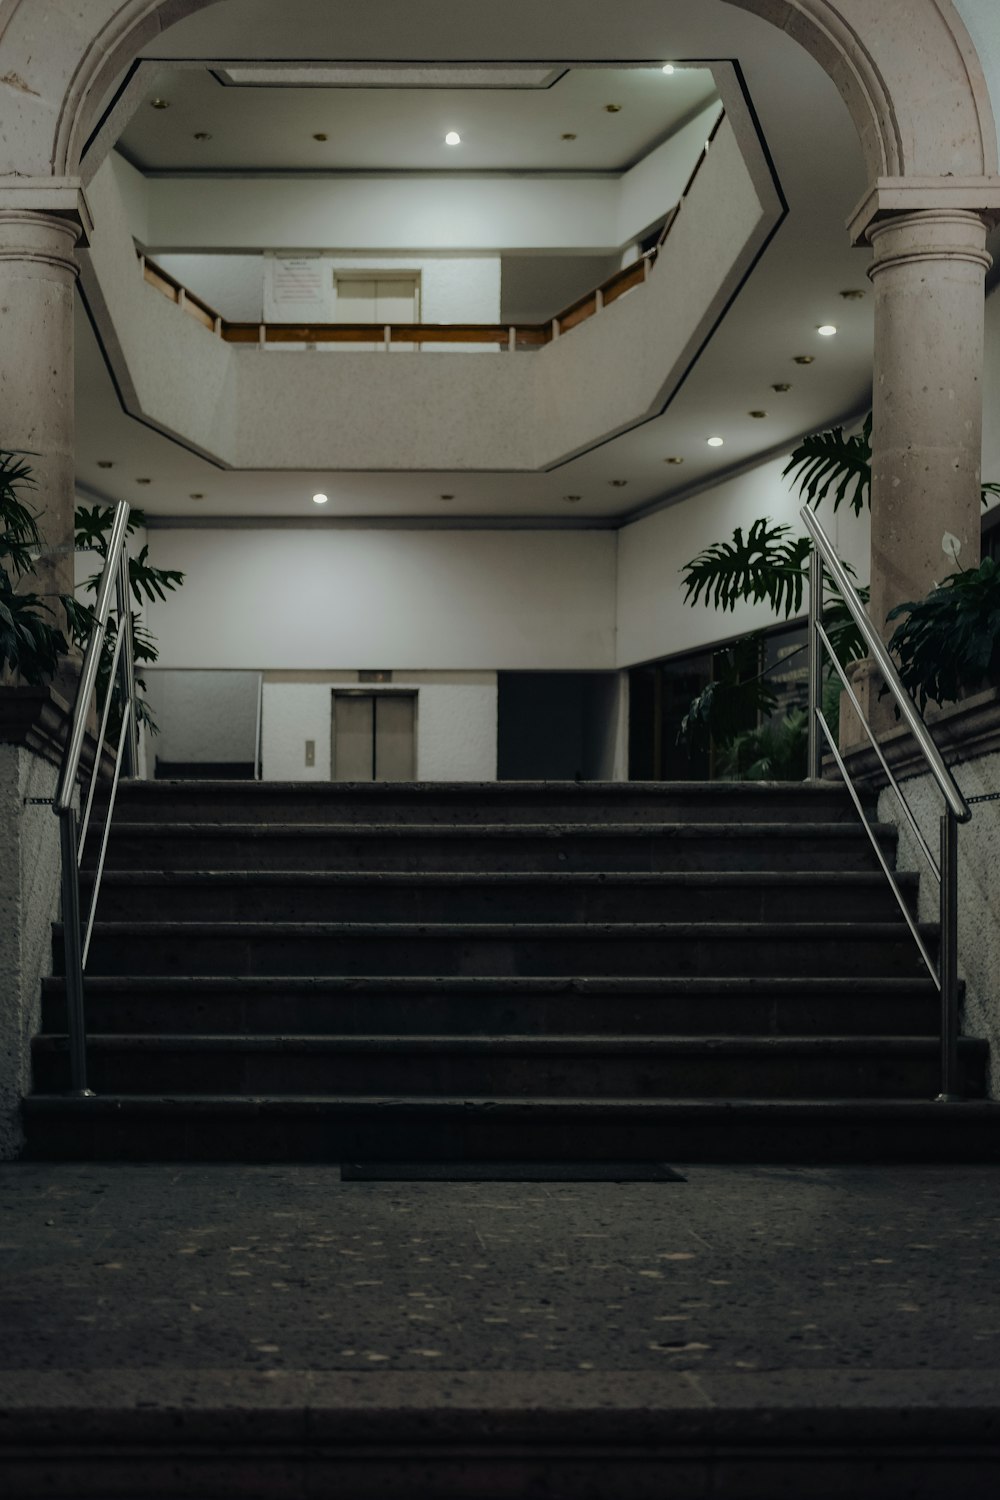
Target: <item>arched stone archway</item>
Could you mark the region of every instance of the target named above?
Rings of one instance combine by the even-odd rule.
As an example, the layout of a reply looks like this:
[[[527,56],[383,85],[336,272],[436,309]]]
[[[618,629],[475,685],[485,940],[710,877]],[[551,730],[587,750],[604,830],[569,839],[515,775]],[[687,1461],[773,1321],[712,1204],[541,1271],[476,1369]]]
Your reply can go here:
[[[943,176],[973,179],[994,178],[998,169],[996,132],[989,94],[978,55],[952,0],[913,0],[904,8],[873,4],[871,0],[723,0],[783,30],[813,56],[837,85],[849,108],[863,146],[871,180]],[[50,0],[0,0],[0,176],[75,177],[100,103],[112,85],[150,39],[218,0],[93,0],[85,7],[57,4]]]
[[[963,540],[963,563],[978,554],[981,426],[982,294],[987,216],[1000,212],[996,128],[979,57],[952,0],[909,0],[905,7],[868,0],[724,0],[785,31],[815,58],[837,85],[855,121],[870,173],[869,190],[850,227],[858,243],[869,235],[875,244],[876,326],[875,380],[876,442],[873,506],[873,605],[876,615],[941,574],[940,535],[945,528]],[[47,538],[57,547],[72,537],[72,327],[73,239],[88,232],[80,159],[103,102],[117,80],[152,37],[216,0],[91,0],[84,6],[65,0],[0,0],[0,426],[6,443],[38,451]],[[65,585],[66,563],[55,562],[52,575]]]

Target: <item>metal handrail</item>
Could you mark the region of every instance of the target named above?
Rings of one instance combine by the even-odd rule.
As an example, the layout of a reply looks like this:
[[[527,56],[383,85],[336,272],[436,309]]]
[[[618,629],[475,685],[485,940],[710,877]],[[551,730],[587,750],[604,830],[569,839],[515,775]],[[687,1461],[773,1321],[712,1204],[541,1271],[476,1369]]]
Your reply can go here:
[[[970,808],[901,680],[885,646],[868,617],[858,593],[819,521],[808,506],[801,507],[800,517],[814,545],[810,563],[809,669],[810,673],[808,776],[818,781],[822,772],[822,736],[846,784],[850,795],[924,963],[941,997],[941,1102],[962,1099],[958,1064],[959,996],[957,949],[958,908],[957,829],[972,818]],[[825,651],[836,671],[939,888],[940,959],[935,965],[898,883],[884,855],[823,712],[822,658]],[[836,587],[902,717],[913,736],[946,806],[940,820],[940,857],[937,861],[890,767],[853,686],[835,652],[823,623],[825,582],[827,573]]]
[[[89,1096],[86,1071],[86,1036],[83,984],[117,790],[123,766],[128,777],[137,774],[138,748],[134,655],[127,544],[130,505],[120,501],[116,508],[89,639],[75,696],[71,725],[53,807],[60,820],[62,905],[68,1033],[72,1095]],[[81,921],[79,878],[117,677],[121,690],[122,718],[110,793],[86,924]],[[117,613],[116,640],[96,743],[93,766],[81,816],[77,814],[75,799],[92,700],[96,692],[106,634],[113,602]]]

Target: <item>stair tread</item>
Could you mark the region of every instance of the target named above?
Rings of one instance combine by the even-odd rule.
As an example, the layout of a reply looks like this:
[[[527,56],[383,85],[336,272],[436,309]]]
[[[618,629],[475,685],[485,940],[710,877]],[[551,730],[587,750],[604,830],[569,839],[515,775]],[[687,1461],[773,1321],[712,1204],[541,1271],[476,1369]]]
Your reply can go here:
[[[936,1052],[940,1047],[939,1036],[861,1035],[769,1035],[600,1034],[424,1034],[320,1034],[305,1032],[245,1035],[241,1033],[88,1033],[88,1047],[108,1050],[179,1051],[210,1050],[240,1052],[302,1049],[331,1052],[483,1052],[491,1055],[522,1052],[585,1053],[609,1055],[639,1051],[671,1054],[728,1053],[841,1054],[881,1052]],[[66,1033],[48,1032],[36,1036],[35,1043],[41,1050],[62,1051],[67,1047]],[[987,1042],[963,1036],[958,1042],[963,1049],[987,1050]]]
[[[491,1115],[540,1113],[604,1115],[715,1115],[730,1120],[740,1114],[806,1116],[818,1115],[893,1119],[921,1117],[1000,1121],[1000,1102],[974,1098],[955,1102],[921,1098],[780,1098],[704,1097],[631,1099],[594,1096],[535,1096],[529,1097],[393,1095],[183,1094],[162,1093],[153,1095],[104,1094],[81,1098],[63,1094],[30,1094],[22,1103],[27,1112],[72,1115],[131,1113],[136,1114],[174,1113],[178,1105],[191,1112],[249,1115],[262,1111],[277,1113],[346,1112],[368,1107],[384,1113],[407,1111],[470,1114],[478,1110]]]
[[[371,989],[399,991],[461,993],[468,989],[518,993],[557,993],[572,991],[586,994],[731,993],[735,991],[755,994],[804,990],[810,994],[855,994],[859,991],[893,995],[908,994],[915,989],[937,991],[929,975],[856,977],[830,976],[597,976],[557,975],[523,976],[471,975],[423,976],[401,975],[302,975],[198,976],[126,974],[86,977],[87,988],[111,992],[126,992],[138,988],[155,991],[196,986],[220,993],[275,989],[314,992],[363,992]],[[61,990],[66,986],[63,976],[48,976],[42,985]]]
[[[253,797],[278,794],[377,799],[411,795],[425,801],[429,796],[478,796],[499,800],[534,794],[552,799],[568,795],[590,800],[608,797],[625,800],[653,795],[744,799],[757,795],[781,796],[834,797],[847,801],[847,794],[840,781],[757,781],[735,780],[688,781],[504,780],[336,782],[325,781],[277,780],[235,782],[225,779],[165,778],[147,781],[122,781],[119,793],[128,799],[147,795],[162,796],[176,795],[178,791],[230,792]]]
[[[425,936],[497,937],[515,935],[524,937],[571,936],[579,940],[580,932],[625,938],[644,936],[740,937],[750,934],[766,937],[845,936],[858,930],[857,921],[733,921],[630,922],[609,920],[581,922],[429,922],[372,921],[366,922],[192,920],[142,919],[95,921],[93,932],[113,936],[127,932],[160,935],[172,933],[196,935],[212,932],[228,936],[247,936],[252,933],[327,936],[377,936],[409,938]],[[897,936],[910,930],[902,919],[864,922],[864,936]],[[932,934],[938,929],[935,923],[921,922],[919,928]]]
[[[881,871],[789,870],[752,872],[734,871],[429,871],[250,870],[234,869],[135,868],[127,870],[105,870],[101,886],[117,885],[129,887],[139,883],[163,885],[185,884],[212,885],[223,883],[258,885],[293,883],[340,886],[348,885],[409,887],[423,885],[465,888],[470,885],[613,886],[643,885],[688,888],[702,886],[729,888],[812,884],[859,885],[883,890],[889,886]],[[898,872],[895,877],[901,884],[917,886],[919,876],[914,872]],[[84,879],[93,879],[93,872],[84,872]]]
[[[636,823],[586,822],[502,823],[356,823],[195,821],[191,820],[162,822],[121,820],[114,823],[115,837],[210,836],[325,838],[349,838],[464,839],[477,836],[501,839],[530,838],[548,841],[566,837],[619,838],[673,837],[680,839],[717,839],[737,834],[741,837],[818,838],[829,836],[865,839],[865,831],[860,822],[815,821],[703,822],[674,820]],[[885,823],[871,824],[879,837],[895,838],[895,826]]]

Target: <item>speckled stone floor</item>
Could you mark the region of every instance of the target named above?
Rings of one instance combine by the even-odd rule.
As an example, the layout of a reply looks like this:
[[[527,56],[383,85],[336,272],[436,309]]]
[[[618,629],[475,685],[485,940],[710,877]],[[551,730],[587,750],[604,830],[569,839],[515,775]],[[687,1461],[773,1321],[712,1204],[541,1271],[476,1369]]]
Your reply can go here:
[[[1000,1370],[1000,1169],[985,1167],[821,1168],[685,1167],[687,1182],[654,1184],[342,1183],[331,1167],[10,1165],[0,1168],[0,1373],[68,1369],[363,1370],[598,1371]]]
[[[351,1495],[488,1495],[501,1457],[535,1440],[541,1415],[565,1446],[595,1441],[604,1419],[607,1444],[686,1443],[701,1466],[665,1490],[662,1468],[630,1469],[629,1496],[816,1495],[951,1495],[956,1441],[980,1453],[975,1474],[962,1456],[964,1495],[996,1495],[1000,1481],[1000,1167],[684,1167],[686,1183],[346,1183],[335,1168],[10,1164],[0,1170],[0,1456],[28,1443],[35,1468],[13,1469],[6,1495],[300,1495],[303,1445],[325,1442],[333,1464],[371,1421],[367,1464],[386,1439],[493,1442],[492,1456],[453,1488],[388,1488],[391,1466],[366,1489],[364,1465],[353,1473]],[[140,1454],[154,1441],[142,1422],[166,1417],[185,1426],[186,1441],[292,1444],[301,1466],[268,1486],[258,1476],[218,1489],[162,1488],[162,1469],[129,1469],[131,1490],[74,1489],[78,1466],[34,1473],[50,1442],[83,1442],[90,1422],[98,1447],[124,1434]],[[717,1476],[719,1443],[760,1444],[761,1436],[784,1453],[825,1452],[820,1469],[796,1469],[783,1489],[780,1466],[729,1490]],[[621,1472],[589,1464],[549,1489],[550,1469],[494,1493],[619,1497]],[[885,1487],[882,1455],[826,1481],[829,1466],[865,1449],[866,1433],[908,1466],[900,1489]],[[939,1472],[909,1450],[931,1442]],[[334,1482],[325,1470],[316,1495]]]

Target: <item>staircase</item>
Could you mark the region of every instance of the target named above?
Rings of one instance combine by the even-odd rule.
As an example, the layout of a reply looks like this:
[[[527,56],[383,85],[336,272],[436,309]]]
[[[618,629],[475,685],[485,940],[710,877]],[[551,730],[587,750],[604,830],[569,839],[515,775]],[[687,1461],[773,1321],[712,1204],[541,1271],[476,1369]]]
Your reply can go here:
[[[43,1032],[34,1042],[34,1093],[24,1102],[30,1154],[37,1159],[308,1161],[698,1161],[996,1160],[1000,1154],[1000,1110],[985,1101],[986,1043],[963,1038],[960,1057],[970,1103],[939,1104],[938,999],[845,792],[833,786],[741,784],[291,784],[181,781],[122,785],[86,980],[91,1100],[69,1098],[64,982],[44,982]],[[894,858],[895,830],[879,828],[883,852]],[[904,876],[904,890],[916,903],[916,876]]]

